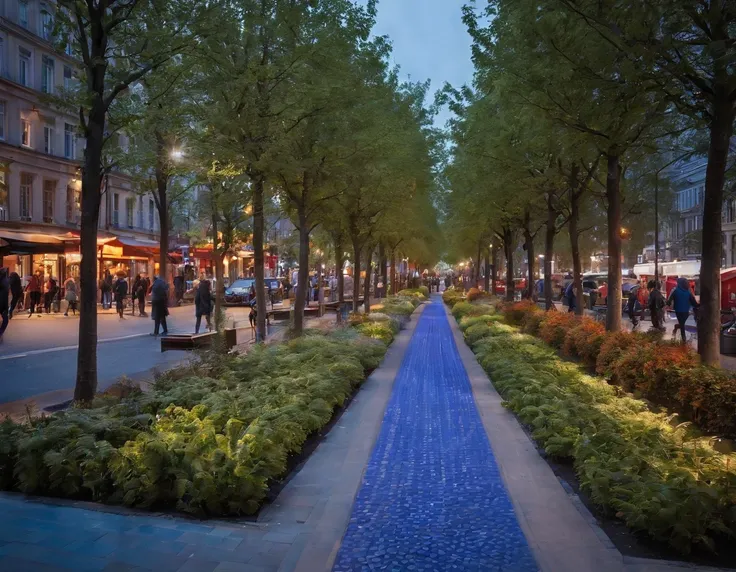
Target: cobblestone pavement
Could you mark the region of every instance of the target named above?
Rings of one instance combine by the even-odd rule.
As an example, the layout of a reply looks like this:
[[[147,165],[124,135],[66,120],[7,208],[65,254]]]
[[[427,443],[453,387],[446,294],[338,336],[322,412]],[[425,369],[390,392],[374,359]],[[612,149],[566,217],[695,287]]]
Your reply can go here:
[[[348,572],[368,570],[497,571],[527,572],[538,569],[516,517],[477,410],[469,381],[456,347],[441,302],[435,301],[423,313],[396,379],[378,440],[365,472],[348,527],[334,566],[334,572]]]

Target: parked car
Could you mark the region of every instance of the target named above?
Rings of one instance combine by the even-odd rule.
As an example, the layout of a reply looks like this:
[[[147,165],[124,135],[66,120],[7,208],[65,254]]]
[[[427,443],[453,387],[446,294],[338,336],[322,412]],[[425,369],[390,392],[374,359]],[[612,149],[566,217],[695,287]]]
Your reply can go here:
[[[255,284],[255,278],[248,278],[246,279],[238,279],[231,285],[225,289],[224,298],[225,304],[232,305],[248,305],[251,301],[251,289]]]

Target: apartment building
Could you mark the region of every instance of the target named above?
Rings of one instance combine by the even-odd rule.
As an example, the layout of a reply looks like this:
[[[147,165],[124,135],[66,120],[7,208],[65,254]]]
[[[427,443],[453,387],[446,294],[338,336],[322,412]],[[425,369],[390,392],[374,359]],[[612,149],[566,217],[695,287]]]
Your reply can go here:
[[[667,172],[673,193],[673,203],[671,213],[662,217],[660,225],[660,257],[661,261],[684,260],[696,260],[702,256],[702,231],[704,223],[703,208],[707,162],[707,158],[701,157],[676,163]],[[721,263],[723,268],[736,267],[736,199],[728,195],[723,205],[722,214],[723,246]],[[651,245],[644,249],[642,261],[652,261],[655,247]]]
[[[84,151],[76,117],[58,108],[49,97],[73,86],[79,65],[69,44],[62,53],[55,49],[52,37],[56,5],[52,2],[37,0],[0,0],[0,262],[25,277],[38,270],[61,281],[79,272],[79,234],[81,183],[81,161]],[[154,261],[157,242],[158,219],[152,197],[139,194],[128,177],[113,172],[105,180],[99,227],[99,250],[100,270],[155,273]],[[120,145],[127,144],[123,136]]]

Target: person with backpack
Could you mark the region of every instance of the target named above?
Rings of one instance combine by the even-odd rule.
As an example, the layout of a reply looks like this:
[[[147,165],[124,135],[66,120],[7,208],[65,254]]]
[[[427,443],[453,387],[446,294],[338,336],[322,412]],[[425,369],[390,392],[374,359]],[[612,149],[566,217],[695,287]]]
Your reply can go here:
[[[567,299],[568,307],[568,313],[572,313],[575,312],[576,306],[576,290],[574,285],[574,281],[571,281],[567,287],[565,291],[565,298]]]
[[[681,335],[682,343],[687,343],[686,330],[685,328],[686,322],[689,317],[691,307],[695,310],[699,309],[699,304],[695,299],[690,287],[689,282],[687,278],[681,277],[677,279],[677,287],[673,289],[667,302],[667,306],[673,307],[677,319],[677,323],[673,331],[673,338],[679,329]]]
[[[123,276],[119,274],[118,278],[113,287],[113,291],[115,294],[116,307],[116,311],[120,318],[120,320],[124,318],[123,314],[124,310],[125,300],[127,296],[128,292],[128,286],[127,282]]]

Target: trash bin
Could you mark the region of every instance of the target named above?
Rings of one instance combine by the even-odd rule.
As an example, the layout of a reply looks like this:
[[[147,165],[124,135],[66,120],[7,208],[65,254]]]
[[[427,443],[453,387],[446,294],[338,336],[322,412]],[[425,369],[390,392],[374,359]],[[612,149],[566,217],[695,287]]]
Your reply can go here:
[[[736,355],[736,332],[732,333],[722,332],[720,335],[720,353],[726,355]]]

